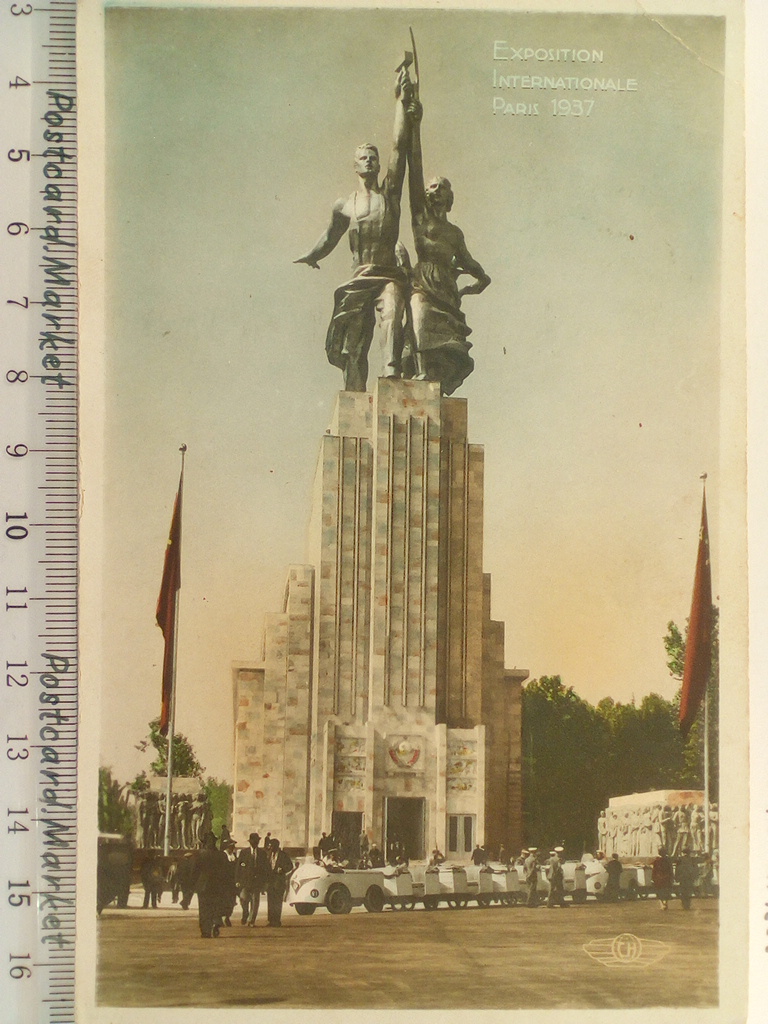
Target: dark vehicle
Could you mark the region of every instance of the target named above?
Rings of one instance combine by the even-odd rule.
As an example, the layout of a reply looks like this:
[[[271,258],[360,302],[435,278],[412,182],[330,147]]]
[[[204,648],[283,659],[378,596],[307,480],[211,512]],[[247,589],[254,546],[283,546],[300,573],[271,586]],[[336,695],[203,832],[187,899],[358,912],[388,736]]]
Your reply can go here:
[[[119,908],[127,908],[131,883],[133,852],[133,846],[129,839],[119,834],[98,834],[97,880],[97,913],[100,914],[104,908],[116,900]]]

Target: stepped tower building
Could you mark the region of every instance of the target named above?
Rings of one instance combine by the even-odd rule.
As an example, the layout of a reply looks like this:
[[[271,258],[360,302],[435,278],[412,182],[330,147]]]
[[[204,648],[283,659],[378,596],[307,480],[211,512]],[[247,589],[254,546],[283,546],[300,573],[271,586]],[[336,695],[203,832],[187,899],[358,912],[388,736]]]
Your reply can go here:
[[[333,832],[353,857],[362,831],[383,845],[398,837],[412,859],[424,859],[435,844],[450,856],[463,859],[479,841],[489,848],[519,848],[522,840],[520,719],[521,686],[528,672],[504,667],[504,625],[490,618],[490,577],[483,572],[483,448],[467,441],[467,400],[442,397],[439,382],[379,378],[373,392],[340,392],[330,427],[321,441],[309,532],[308,563],[289,568],[282,613],[267,617],[262,663],[234,665],[234,693],[236,709],[234,831],[239,838],[268,829],[290,848],[310,850],[322,832]]]

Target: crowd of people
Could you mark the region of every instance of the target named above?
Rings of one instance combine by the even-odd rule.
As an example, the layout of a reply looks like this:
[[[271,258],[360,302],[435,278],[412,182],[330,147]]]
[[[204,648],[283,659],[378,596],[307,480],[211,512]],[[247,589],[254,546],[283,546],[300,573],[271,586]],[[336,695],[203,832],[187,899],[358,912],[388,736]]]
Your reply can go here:
[[[158,906],[164,889],[170,887],[174,904],[181,897],[181,909],[189,909],[193,895],[197,895],[200,932],[203,938],[217,938],[223,927],[231,927],[238,903],[241,910],[241,925],[255,927],[262,893],[267,896],[267,927],[281,927],[282,908],[294,866],[292,859],[281,847],[279,840],[267,833],[262,846],[260,835],[255,832],[250,834],[248,847],[238,850],[235,842],[225,825],[219,840],[211,830],[204,836],[199,849],[187,853],[178,861],[173,861],[166,873],[163,858],[151,851],[145,859],[141,869],[145,908]]]
[[[659,847],[657,855],[651,865],[652,888],[655,892],[662,910],[667,910],[675,883],[684,910],[690,910],[692,897],[696,894],[702,897],[714,895],[715,889],[714,882],[715,860],[707,853],[696,860],[688,850],[682,850],[673,862],[665,847]],[[562,845],[550,850],[548,859],[541,858],[536,846],[524,849],[514,861],[499,854],[499,861],[522,869],[527,891],[527,906],[534,907],[539,905],[539,878],[542,865],[549,883],[548,906],[566,906],[562,855],[564,851]],[[609,859],[599,850],[594,859],[604,865],[607,876],[604,898],[608,901],[618,901],[622,892],[621,880],[625,865],[616,852]],[[473,863],[482,863],[475,856],[485,849],[480,847],[472,856]],[[578,862],[574,868],[586,872],[584,862]]]
[[[323,832],[317,844],[313,849],[315,860],[331,870],[349,867],[361,869],[382,868],[387,865],[407,867],[409,862],[405,845],[397,835],[392,835],[386,845],[386,855],[376,841],[370,839],[367,832],[363,831],[354,843],[346,842],[335,834]]]

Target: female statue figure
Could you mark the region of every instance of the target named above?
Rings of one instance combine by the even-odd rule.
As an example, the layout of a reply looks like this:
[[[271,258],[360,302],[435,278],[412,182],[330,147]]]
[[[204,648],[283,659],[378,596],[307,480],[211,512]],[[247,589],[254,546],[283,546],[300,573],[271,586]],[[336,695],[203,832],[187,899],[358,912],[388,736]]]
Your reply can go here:
[[[468,251],[462,231],[446,218],[454,202],[450,181],[442,177],[433,178],[425,188],[423,171],[420,132],[421,108],[417,102],[410,105],[411,143],[408,150],[409,188],[413,233],[418,261],[411,275],[410,321],[411,331],[410,371],[403,374],[422,380],[439,381],[443,395],[451,395],[473,370],[474,363],[469,353],[471,346],[467,339],[471,331],[460,308],[462,295],[482,293],[491,279]],[[469,275],[475,282],[459,288],[456,280],[462,275]]]

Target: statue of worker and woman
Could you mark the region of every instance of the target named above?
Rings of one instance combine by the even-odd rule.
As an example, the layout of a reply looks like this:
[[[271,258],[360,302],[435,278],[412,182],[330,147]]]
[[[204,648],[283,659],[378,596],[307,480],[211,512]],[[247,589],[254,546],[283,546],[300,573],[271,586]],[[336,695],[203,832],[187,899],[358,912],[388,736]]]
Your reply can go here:
[[[439,381],[442,395],[451,395],[473,370],[469,330],[461,306],[462,295],[481,293],[491,281],[480,264],[469,254],[462,231],[447,219],[454,201],[450,182],[444,177],[433,178],[425,188],[421,144],[422,109],[418,96],[418,80],[411,81],[408,69],[414,55],[409,54],[397,70],[394,136],[392,152],[384,181],[379,184],[380,164],[377,147],[364,143],[355,151],[354,166],[359,182],[354,193],[335,202],[329,225],[309,253],[295,261],[316,268],[347,232],[352,254],[352,278],[335,291],[334,310],[325,341],[328,360],[343,371],[345,391],[366,391],[369,348],[378,325],[384,377]],[[412,267],[405,247],[398,241],[402,192],[407,165],[409,176],[409,197],[417,263]],[[460,288],[457,280],[465,274],[474,280]]]

